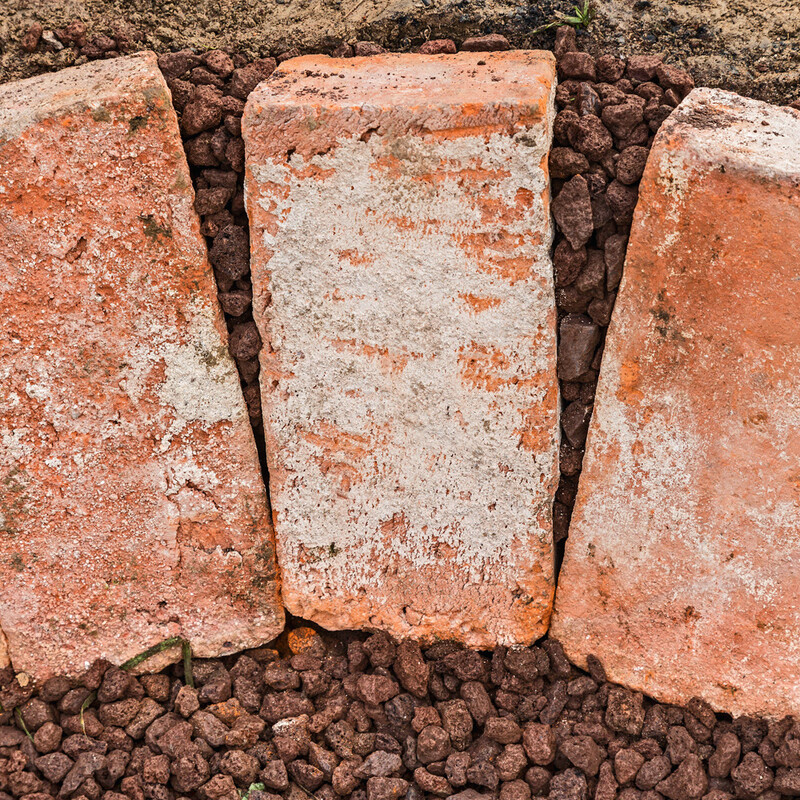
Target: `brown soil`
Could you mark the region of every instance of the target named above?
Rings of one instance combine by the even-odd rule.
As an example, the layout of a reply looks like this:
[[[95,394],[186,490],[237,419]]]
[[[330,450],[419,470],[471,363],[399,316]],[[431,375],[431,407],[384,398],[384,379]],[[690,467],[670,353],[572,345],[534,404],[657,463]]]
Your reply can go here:
[[[189,2],[145,0],[0,0],[0,82],[66,66],[73,52],[22,54],[18,44],[32,22],[39,21],[45,29],[60,27],[77,17],[90,25],[90,32],[110,32],[115,24],[125,21],[145,34],[141,45],[161,52],[188,47],[200,51],[220,47],[238,51],[248,57],[276,55],[292,47],[309,52],[331,50],[342,41],[373,40],[393,50],[413,49],[429,38],[453,38],[458,42],[469,36],[492,32],[506,34],[514,47],[552,47],[553,32],[533,35],[531,31],[572,6],[572,0],[371,0],[196,0]],[[788,102],[800,97],[800,4],[791,0],[596,0],[597,20],[584,43],[590,51],[617,49],[623,54],[662,52],[670,62],[690,68],[699,85],[720,86],[773,102]]]
[[[601,0],[602,14],[587,49],[594,51],[617,49],[624,55],[660,52],[670,62],[680,64],[692,73],[698,85],[720,87],[774,103],[785,103],[800,99],[800,2],[792,0]]]

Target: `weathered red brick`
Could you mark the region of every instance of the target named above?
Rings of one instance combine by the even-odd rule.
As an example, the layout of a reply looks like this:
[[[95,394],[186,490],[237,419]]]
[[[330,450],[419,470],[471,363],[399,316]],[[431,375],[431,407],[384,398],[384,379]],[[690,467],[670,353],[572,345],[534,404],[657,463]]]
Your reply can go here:
[[[288,61],[250,97],[243,122],[247,151],[247,204],[251,227],[254,314],[266,345],[260,357],[271,492],[284,599],[289,610],[330,628],[381,627],[399,635],[454,637],[474,645],[533,640],[547,629],[553,586],[551,510],[557,474],[557,393],[547,158],[553,113],[554,66],[551,54],[519,51],[507,54],[391,55],[343,60],[312,56]]]
[[[800,714],[800,684],[797,667],[800,650],[800,436],[800,328],[797,310],[800,226],[800,113],[706,88],[693,91],[658,133],[644,174],[621,289],[608,335],[581,480],[559,585],[553,633],[579,665],[591,652],[601,659],[610,678],[673,704],[701,696],[717,709],[736,714]]]
[[[235,369],[226,349],[224,328],[193,202],[191,183],[169,94],[152,53],[96,63],[0,87],[0,304],[4,311],[0,341],[0,470],[2,505],[0,544],[0,621],[14,666],[42,679],[55,671],[76,672],[98,655],[118,663],[172,634],[188,637],[197,655],[208,656],[262,643],[280,631],[283,613],[277,598],[271,526],[253,438]]]

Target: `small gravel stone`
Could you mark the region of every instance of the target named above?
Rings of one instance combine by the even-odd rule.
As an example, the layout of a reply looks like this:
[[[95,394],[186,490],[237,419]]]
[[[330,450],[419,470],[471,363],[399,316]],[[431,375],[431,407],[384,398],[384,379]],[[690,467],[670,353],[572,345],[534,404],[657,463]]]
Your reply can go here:
[[[656,790],[670,800],[700,800],[708,789],[708,779],[700,759],[695,753],[690,753],[683,760],[676,770],[669,777],[657,784]],[[770,772],[769,777],[769,785],[764,785],[766,790],[772,782],[772,776]]]
[[[607,83],[614,83],[622,77],[625,71],[625,62],[611,54],[602,54],[596,60],[596,72],[598,80]]]
[[[632,146],[625,149],[620,156],[616,164],[616,176],[617,180],[626,185],[631,185],[638,182],[641,178],[643,174],[649,151],[647,148],[639,146]]]
[[[425,792],[441,797],[447,797],[452,794],[452,787],[446,777],[434,775],[423,767],[420,767],[414,770],[414,779],[419,788]]]
[[[658,67],[661,65],[663,60],[661,56],[639,55],[628,59],[626,74],[630,79],[642,82],[653,80],[656,76]]]
[[[614,770],[618,783],[623,786],[632,782],[635,778],[639,770],[645,764],[645,757],[631,748],[623,748],[618,751],[614,757]]]
[[[245,101],[248,96],[259,83],[269,77],[277,67],[277,62],[271,58],[262,58],[236,69],[232,72],[227,92],[234,97]]]
[[[684,726],[670,726],[667,733],[667,754],[672,764],[675,765],[680,764],[690,752],[696,752],[696,744]]]
[[[54,752],[38,757],[34,762],[36,767],[49,782],[56,783],[60,783],[74,765],[74,761],[65,754],[60,752]]]
[[[469,783],[487,788],[490,790],[496,789],[499,783],[499,777],[496,769],[490,761],[486,760],[481,760],[472,763],[466,770],[466,776]]]
[[[258,778],[268,788],[277,791],[285,791],[289,785],[288,773],[283,760],[275,759],[266,763],[259,773]]]
[[[772,786],[774,778],[772,770],[768,768],[761,756],[754,752],[749,752],[744,755],[740,764],[731,771],[731,776],[736,789],[737,797],[746,798],[754,798],[766,791]]]
[[[249,236],[245,229],[237,225],[229,225],[223,229],[215,239],[209,253],[209,260],[216,269],[233,280],[242,279],[249,271]]]
[[[581,117],[573,124],[569,128],[567,136],[570,144],[590,161],[599,162],[610,152],[614,144],[612,136],[606,126],[607,108],[602,111],[603,120],[593,115],[588,115]]]
[[[556,751],[556,736],[552,726],[533,722],[525,725],[523,732],[523,745],[526,753],[533,763],[537,765],[545,766],[551,763],[555,757]]]
[[[589,160],[581,153],[577,152],[571,148],[565,147],[553,147],[550,152],[549,157],[549,167],[552,178],[567,180],[575,175],[588,171],[589,167]]]
[[[421,45],[418,51],[421,54],[433,55],[438,54],[454,54],[457,50],[455,42],[449,39],[437,39],[427,41]]]
[[[509,744],[519,742],[522,737],[522,731],[515,721],[507,717],[500,717],[494,716],[487,719],[485,723],[484,733],[489,738],[501,744]]]
[[[596,75],[595,60],[589,53],[573,51],[564,54],[558,61],[558,68],[559,76],[568,79],[593,82],[596,80]]]
[[[355,56],[362,57],[378,55],[386,52],[385,48],[372,41],[359,41],[354,44],[354,52]]]
[[[31,53],[35,51],[43,34],[43,27],[39,22],[34,22],[29,26],[20,43],[21,49],[27,53]]]
[[[474,52],[487,52],[504,51],[509,49],[510,45],[506,37],[499,34],[489,34],[484,36],[470,37],[463,41],[460,49],[463,51]]]
[[[377,777],[372,777],[367,782],[367,800],[398,800],[405,795],[409,787],[408,781],[399,778]]]
[[[356,772],[357,776],[364,779],[372,777],[387,777],[402,771],[403,767],[402,759],[398,754],[387,752],[382,750],[378,750],[368,755]],[[437,761],[442,759],[432,759]]]
[[[550,800],[587,800],[588,796],[588,788],[585,776],[576,769],[567,769],[562,772],[555,774],[550,781],[549,792],[548,796]]]
[[[439,710],[442,720],[442,725],[449,735],[454,748],[460,750],[466,749],[470,743],[473,726],[473,721],[466,704],[463,700],[457,699],[440,703]]]
[[[603,109],[601,116],[603,123],[612,134],[618,138],[629,136],[636,127],[644,121],[645,100],[635,95],[626,95],[623,103],[608,105]]]
[[[390,678],[382,675],[374,674],[360,676],[357,683],[357,690],[359,698],[366,703],[373,705],[377,705],[387,701],[399,693],[399,687],[397,683]]]
[[[657,755],[644,763],[637,773],[635,781],[637,788],[644,791],[652,789],[661,781],[669,775],[672,769],[672,765],[667,757],[662,755]]]
[[[562,428],[570,444],[577,449],[581,449],[585,443],[592,411],[591,407],[577,400],[568,405],[562,413],[561,420]]]
[[[687,72],[674,66],[661,63],[656,67],[656,76],[661,86],[666,90],[673,90],[682,98],[686,96],[694,87],[694,81],[691,75]]]
[[[576,175],[567,182],[552,202],[552,209],[553,215],[561,230],[573,249],[577,250],[585,245],[589,240],[594,229],[590,194],[586,180],[582,175]]]
[[[588,370],[591,365],[595,349],[600,340],[600,328],[588,318],[578,314],[568,314],[562,320],[559,327],[558,375],[560,379],[566,381],[579,379]],[[617,712],[618,702],[611,712],[611,722],[608,711],[606,721],[612,729],[619,730],[613,726],[625,723],[624,733],[629,728],[635,726],[635,722],[622,717],[622,711]],[[645,712],[641,709],[642,720]]]
[[[429,725],[420,732],[417,741],[417,757],[422,764],[428,764],[446,759],[452,751],[452,746],[449,733],[443,728],[436,725]]]
[[[603,758],[603,754],[595,741],[590,736],[572,736],[564,738],[559,747],[559,752],[566,756],[572,764],[583,772],[586,776],[591,777],[596,776]]]

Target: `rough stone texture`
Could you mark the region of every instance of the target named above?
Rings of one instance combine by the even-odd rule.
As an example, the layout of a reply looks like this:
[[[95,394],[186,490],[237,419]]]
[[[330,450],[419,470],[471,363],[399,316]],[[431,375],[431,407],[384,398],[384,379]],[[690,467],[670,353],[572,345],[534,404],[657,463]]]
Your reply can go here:
[[[196,656],[208,656],[259,644],[280,631],[283,613],[277,601],[272,533],[254,442],[235,370],[226,348],[224,328],[193,204],[193,192],[168,91],[152,53],[93,64],[0,87],[0,307],[4,308],[0,344],[0,475],[3,483],[0,543],[0,621],[14,666],[37,677],[85,669],[84,658],[101,656],[118,663],[172,634],[190,638]]]
[[[800,401],[796,390],[800,377],[800,328],[797,323],[797,260],[800,249],[800,114],[717,90],[699,89],[691,93],[658,133],[643,179],[621,289],[608,335],[580,485],[562,569],[552,633],[580,665],[591,652],[601,659],[610,678],[673,704],[699,695],[719,710],[780,716],[800,713],[800,685],[797,674],[800,640],[798,508],[800,501]]]
[[[522,51],[511,54],[401,55],[345,60],[309,57],[288,61],[250,97],[242,124],[247,148],[246,193],[251,229],[254,316],[262,333],[261,380],[272,501],[284,601],[291,612],[333,629],[376,626],[414,637],[453,636],[474,646],[532,641],[546,630],[553,588],[551,506],[557,478],[557,393],[547,154],[553,115],[554,65],[552,54]]]
[[[493,33],[504,34],[515,48],[552,48],[553,31],[540,28],[570,10],[573,3],[562,0],[315,0],[266,3],[262,0],[196,0],[190,3],[153,0],[40,0],[34,3],[0,0],[0,82],[71,64],[78,55],[70,46],[56,52],[43,40],[32,54],[22,51],[20,45],[33,22],[47,29],[61,28],[77,17],[88,23],[87,38],[133,27],[143,34],[142,42],[132,44],[165,52],[187,47],[201,51],[218,47],[244,53],[249,57],[281,54],[293,47],[303,52],[331,52],[343,41],[369,40],[392,50],[414,50],[429,40],[447,38],[459,44],[470,37]],[[619,50],[625,54],[663,53],[668,61],[689,68],[699,84],[719,86],[779,103],[800,99],[800,4],[793,0],[594,0],[596,19],[588,34],[581,34],[582,44],[596,53]]]

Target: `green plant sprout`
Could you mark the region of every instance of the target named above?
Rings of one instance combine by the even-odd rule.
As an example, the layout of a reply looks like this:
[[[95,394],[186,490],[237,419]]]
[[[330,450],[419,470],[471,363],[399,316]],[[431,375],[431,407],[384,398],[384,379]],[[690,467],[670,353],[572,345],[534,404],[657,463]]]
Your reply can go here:
[[[559,17],[551,22],[534,30],[533,34],[543,32],[552,28],[564,25],[568,25],[578,29],[587,29],[595,17],[595,10],[590,0],[585,0],[582,7],[578,5],[574,6],[571,14],[563,14]]]
[[[167,639],[145,650],[123,663],[119,668],[127,671],[137,666],[144,661],[155,655],[173,647],[180,646],[182,650],[185,684],[191,688],[194,688],[191,647],[188,641],[180,637],[176,636]],[[84,713],[97,698],[97,691],[92,691],[84,700],[80,707],[79,716],[80,725],[84,734],[86,734]],[[23,725],[23,729],[27,733],[20,716],[18,721]],[[258,785],[252,784],[251,789]]]
[[[264,792],[266,787],[264,783],[251,783],[246,791],[239,790],[241,800],[248,800],[249,796],[251,792],[256,791]]]
[[[34,740],[34,738],[27,727],[23,719],[21,712],[19,708],[14,709],[18,723],[27,737],[32,743]]]

